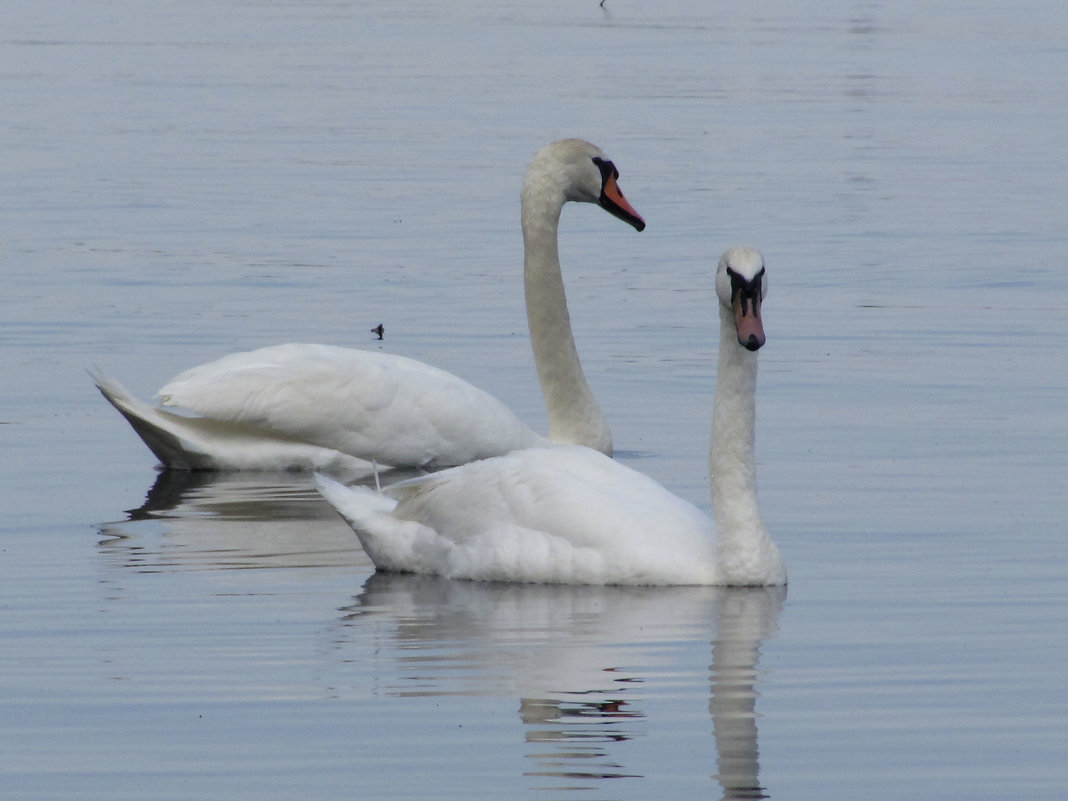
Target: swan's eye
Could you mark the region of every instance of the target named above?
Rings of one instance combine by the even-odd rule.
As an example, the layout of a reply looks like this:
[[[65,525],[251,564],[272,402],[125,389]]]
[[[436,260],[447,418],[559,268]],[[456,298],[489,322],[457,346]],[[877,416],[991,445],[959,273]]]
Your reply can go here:
[[[609,177],[619,179],[619,173],[613,162],[597,157],[592,157],[592,161],[598,168],[601,173],[602,178],[602,182],[607,181]]]
[[[763,267],[752,279],[747,280],[728,266],[726,270],[731,282],[731,293],[732,301],[740,301],[743,316],[756,311],[756,306],[762,298],[762,281],[765,271]]]

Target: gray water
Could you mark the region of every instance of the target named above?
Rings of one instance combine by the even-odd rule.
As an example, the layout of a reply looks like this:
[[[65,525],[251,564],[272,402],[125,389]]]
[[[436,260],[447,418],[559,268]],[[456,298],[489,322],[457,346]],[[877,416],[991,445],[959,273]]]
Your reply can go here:
[[[0,295],[0,794],[6,799],[902,799],[1063,799],[1068,779],[1066,468],[1068,8],[1064,3],[866,2],[712,4],[696,2],[356,3],[59,0],[0,9],[2,283]],[[178,370],[234,350],[287,341],[319,341],[400,352],[454,371],[494,393],[541,431],[545,421],[524,329],[517,193],[522,170],[535,149],[560,136],[583,136],[607,149],[648,229],[640,235],[591,206],[565,208],[561,248],[579,349],[624,461],[707,508],[707,430],[715,365],[712,272],[722,249],[746,241],[764,249],[771,280],[758,400],[758,459],[763,512],[791,570],[789,592],[502,586],[376,575],[351,534],[300,475],[185,477],[156,473],[152,456],[92,387],[84,368],[97,363],[146,398]]]

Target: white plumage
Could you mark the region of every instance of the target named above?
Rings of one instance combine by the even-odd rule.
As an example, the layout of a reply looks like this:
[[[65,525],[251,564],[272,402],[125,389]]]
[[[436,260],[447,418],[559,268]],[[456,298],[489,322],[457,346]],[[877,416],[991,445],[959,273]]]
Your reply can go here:
[[[611,453],[611,433],[586,381],[574,343],[558,257],[557,234],[560,211],[567,201],[596,203],[640,230],[646,226],[618,189],[616,169],[599,148],[578,139],[557,141],[539,151],[526,170],[521,199],[525,285],[531,341],[549,419],[549,439],[538,435],[497,399],[450,373],[402,356],[314,344],[285,344],[230,355],[179,374],[158,392],[162,406],[184,409],[193,415],[176,414],[140,401],[101,371],[90,371],[101,392],[120,411],[166,467],[182,469],[359,469],[371,462],[396,467],[436,467],[459,464],[553,441],[583,444]]]
[[[556,446],[523,450],[395,484],[380,494],[364,486],[350,487],[318,475],[319,490],[353,528],[377,568],[476,580],[605,584],[777,585],[787,582],[784,564],[762,521],[757,500],[754,454],[756,350],[765,342],[760,308],[767,284],[761,252],[751,248],[731,248],[720,261],[715,284],[720,301],[721,337],[710,454],[711,481],[715,522],[692,504],[677,497],[653,480],[589,448]]]

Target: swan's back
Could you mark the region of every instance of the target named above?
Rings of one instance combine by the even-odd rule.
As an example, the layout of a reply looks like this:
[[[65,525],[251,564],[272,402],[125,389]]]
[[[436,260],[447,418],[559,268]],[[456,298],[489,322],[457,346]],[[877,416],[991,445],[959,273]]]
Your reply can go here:
[[[527,447],[545,442],[499,400],[456,376],[413,359],[385,353],[314,344],[285,344],[230,355],[181,373],[158,392],[163,405],[182,407],[208,418],[259,428],[270,433],[355,455],[387,465],[442,466],[495,455],[503,450]]]
[[[393,485],[385,491],[396,506],[364,488],[347,488],[325,480],[324,495],[349,520],[375,564],[382,569],[441,574],[449,577],[481,580],[589,584],[717,584],[716,545],[712,521],[695,506],[674,496],[655,481],[587,447],[560,446],[521,451]]]

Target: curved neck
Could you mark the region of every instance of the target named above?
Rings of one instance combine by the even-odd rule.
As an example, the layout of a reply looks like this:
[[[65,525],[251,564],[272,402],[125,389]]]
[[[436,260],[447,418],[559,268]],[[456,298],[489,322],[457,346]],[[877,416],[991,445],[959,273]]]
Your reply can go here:
[[[550,439],[555,442],[582,444],[610,455],[612,451],[611,433],[584,375],[574,341],[561,272],[558,251],[558,228],[561,209],[565,201],[562,195],[550,193],[544,184],[523,187],[521,216],[524,244],[524,283],[530,339],[540,384],[547,408]]]
[[[762,520],[757,495],[755,458],[755,397],[757,370],[757,354],[739,345],[732,311],[720,306],[720,338],[710,451],[711,492],[721,564],[730,565],[730,553],[750,553],[755,543],[760,551],[772,544]]]

